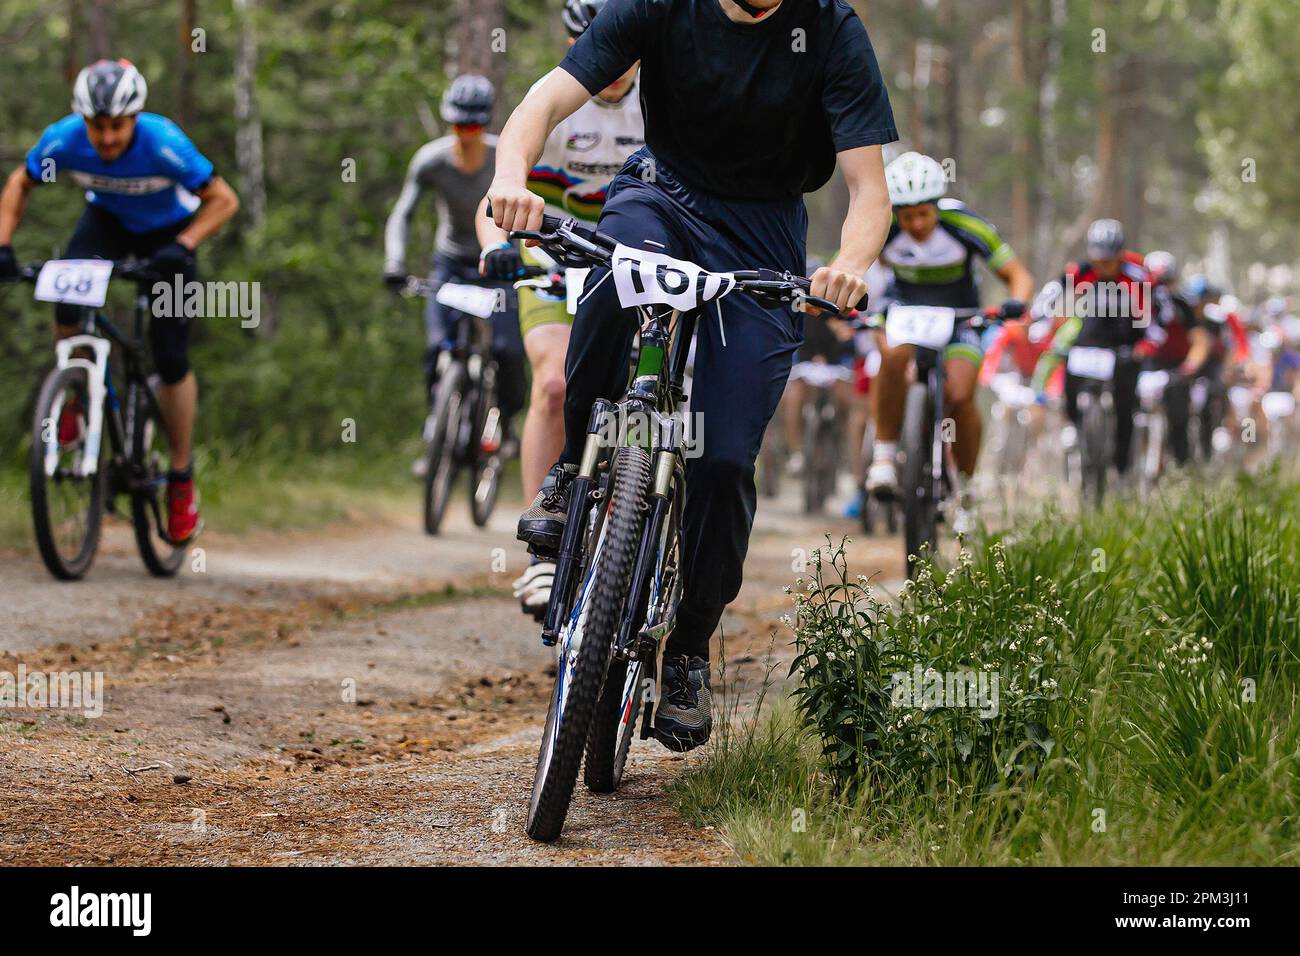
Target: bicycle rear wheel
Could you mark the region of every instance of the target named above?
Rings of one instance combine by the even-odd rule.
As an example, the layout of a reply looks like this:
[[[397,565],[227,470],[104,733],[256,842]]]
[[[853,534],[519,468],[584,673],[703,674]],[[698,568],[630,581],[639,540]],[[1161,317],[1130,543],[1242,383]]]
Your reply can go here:
[[[642,527],[642,509],[650,476],[650,457],[639,448],[624,448],[617,451],[605,518],[598,532],[569,619],[560,636],[561,653],[537,765],[525,832],[533,839],[549,843],[559,837],[565,821],[599,696],[605,683],[610,650],[626,595]]]
[[[426,533],[436,536],[439,532],[456,474],[460,467],[458,459],[458,446],[468,381],[467,371],[463,363],[455,362],[448,367],[438,386],[432,415],[433,425],[426,449],[426,466],[424,484],[424,521]]]
[[[166,509],[166,473],[163,456],[154,445],[163,426],[142,386],[133,386],[130,405],[132,417],[127,427],[131,438],[130,488],[133,526],[138,550],[148,571],[156,577],[171,577],[177,573],[185,556],[185,545],[174,545],[164,534],[163,515]]]
[[[34,531],[41,558],[52,575],[62,580],[82,579],[94,561],[101,530],[105,490],[103,467],[98,467],[91,475],[80,475],[87,454],[95,454],[102,466],[99,449],[88,449],[89,377],[87,369],[78,365],[52,371],[47,377],[39,394],[33,417],[29,463],[29,482]]]
[[[924,554],[933,559],[937,545],[937,510],[932,477],[932,441],[933,415],[928,387],[924,382],[913,382],[907,392],[900,446],[903,460],[900,480],[903,499],[904,537],[908,578],[914,575],[918,556]]]

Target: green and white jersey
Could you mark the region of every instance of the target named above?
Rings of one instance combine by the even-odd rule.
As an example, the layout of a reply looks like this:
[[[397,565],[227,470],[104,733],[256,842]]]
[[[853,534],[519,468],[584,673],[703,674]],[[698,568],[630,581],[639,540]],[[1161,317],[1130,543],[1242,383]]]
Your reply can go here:
[[[980,305],[976,260],[983,259],[993,271],[1000,269],[1015,258],[1015,254],[992,224],[957,201],[945,199],[939,202],[939,224],[925,240],[918,242],[893,222],[879,261],[892,270],[892,296],[904,304],[943,306],[957,308],[974,308]]]

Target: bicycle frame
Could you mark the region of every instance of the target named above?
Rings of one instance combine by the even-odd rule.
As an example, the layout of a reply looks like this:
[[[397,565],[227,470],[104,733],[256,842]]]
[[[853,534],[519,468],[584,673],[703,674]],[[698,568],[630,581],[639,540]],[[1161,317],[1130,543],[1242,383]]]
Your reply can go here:
[[[604,499],[599,472],[608,470],[617,447],[643,447],[653,458],[648,520],[633,566],[631,584],[616,635],[614,654],[636,660],[647,649],[637,639],[655,643],[672,628],[676,606],[662,608],[666,616],[644,631],[640,630],[651,602],[650,585],[661,569],[663,527],[673,507],[681,507],[676,492],[684,483],[683,457],[686,365],[698,311],[657,313],[643,306],[637,366],[623,400],[617,404],[598,399],[589,421],[586,443],[569,502],[569,512],[557,559],[552,599],[543,625],[542,638],[546,645],[555,644],[570,612],[578,579],[581,536],[591,531],[592,509]],[[651,425],[645,430],[618,428],[618,441],[607,441],[613,427],[634,419]],[[594,567],[594,548],[588,549],[589,565]]]
[[[941,353],[937,350],[914,345],[913,361],[916,371],[916,381],[925,381],[932,406],[930,470],[930,495],[936,505],[945,500],[945,481],[952,482],[947,470],[954,465],[947,459],[948,446],[943,439],[943,431],[946,411],[944,394],[945,370]]]

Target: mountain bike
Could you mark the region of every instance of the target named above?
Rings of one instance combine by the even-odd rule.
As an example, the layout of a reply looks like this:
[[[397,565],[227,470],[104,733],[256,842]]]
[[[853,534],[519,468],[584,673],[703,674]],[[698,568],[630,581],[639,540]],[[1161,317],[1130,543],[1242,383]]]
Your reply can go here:
[[[957,484],[952,442],[945,439],[946,426],[943,353],[959,324],[968,323],[975,329],[1004,318],[1000,309],[961,309],[893,304],[885,314],[882,323],[879,315],[868,322],[873,328],[883,325],[889,346],[912,345],[914,375],[906,394],[902,429],[898,449],[900,462],[899,493],[902,500],[905,554],[909,579],[914,575],[920,555],[934,556],[938,542],[938,522]]]
[[[438,376],[424,428],[423,513],[425,532],[437,536],[458,474],[467,472],[471,517],[476,527],[485,527],[495,507],[506,460],[502,445],[507,423],[503,421],[499,400],[499,366],[492,353],[491,315],[505,308],[503,289],[445,281],[436,291],[429,280],[410,276],[402,293],[407,296],[432,295],[449,309],[455,326],[438,358]],[[527,276],[545,272],[538,267],[527,267]]]
[[[994,397],[989,416],[991,432],[988,444],[988,457],[991,462],[1004,517],[1008,517],[1025,481],[1033,444],[1033,413],[1036,397],[1034,390],[1027,385],[1021,373],[1013,370],[995,373],[988,384]]]
[[[157,392],[159,378],[149,374],[144,337],[150,309],[149,287],[164,278],[137,263],[118,263],[107,260],[53,260],[23,267],[17,281],[35,282],[38,300],[61,301],[83,307],[79,333],[56,342],[56,365],[43,380],[33,413],[29,462],[29,482],[34,531],[42,561],[56,579],[83,579],[96,557],[104,510],[115,511],[118,496],[128,496],[137,549],[150,574],[161,577],[175,576],[184,558],[184,545],[168,538],[165,511],[166,465],[155,441],[165,432]],[[131,281],[137,286],[132,332],[126,336],[102,313],[110,278]],[[111,365],[115,349],[125,391],[119,392]]]
[[[837,383],[851,379],[851,371],[838,364],[811,361],[797,363],[791,374],[808,384],[809,394],[801,410],[803,468],[801,477],[803,488],[803,507],[806,515],[821,514],[827,499],[835,494],[838,477],[845,454],[845,438],[843,420],[834,390]]]
[[[1161,369],[1140,371],[1137,381],[1138,411],[1135,415],[1134,442],[1140,496],[1145,499],[1153,494],[1167,467],[1170,442],[1170,424],[1165,409],[1165,395],[1171,380],[1170,371]]]
[[[1104,499],[1109,469],[1115,456],[1116,416],[1114,394],[1114,382],[1117,364],[1131,360],[1131,347],[1093,347],[1076,345],[1069,350],[1066,360],[1066,372],[1079,380],[1077,404],[1079,419],[1077,434],[1078,475],[1081,502],[1099,507]]]
[[[858,486],[862,496],[863,504],[860,518],[864,534],[875,536],[880,522],[884,522],[885,533],[891,536],[898,533],[900,505],[896,499],[885,500],[868,493],[864,479]],[[864,429],[862,445],[862,473],[865,477],[873,462],[876,430],[874,416],[868,416]]]
[[[539,232],[514,232],[513,238],[537,240],[552,258],[565,267],[602,267],[609,270],[599,281],[615,281],[622,307],[639,318],[639,357],[621,401],[600,400],[593,405],[581,461],[570,486],[567,521],[559,546],[551,598],[541,632],[544,644],[559,646],[557,669],[537,763],[525,830],[532,839],[549,842],[559,838],[585,753],[584,783],[592,792],[610,792],[619,785],[639,719],[642,740],[651,735],[660,642],[672,629],[683,586],[680,569],[680,533],[685,494],[685,459],[688,397],[685,387],[688,354],[701,306],[737,291],[768,305],[807,304],[835,314],[833,303],[807,295],[808,279],[767,270],[717,274],[665,255],[628,248],[572,219],[545,216]]]

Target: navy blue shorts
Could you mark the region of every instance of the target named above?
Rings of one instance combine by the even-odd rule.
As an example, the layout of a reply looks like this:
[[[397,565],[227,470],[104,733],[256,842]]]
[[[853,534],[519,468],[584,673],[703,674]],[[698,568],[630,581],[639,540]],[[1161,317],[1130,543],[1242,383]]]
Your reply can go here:
[[[738,594],[756,505],[754,466],[766,426],[777,408],[804,332],[804,316],[787,307],[766,309],[738,292],[704,308],[698,321],[691,404],[700,456],[688,459],[686,504],[683,519],[683,560],[686,588],[668,651],[708,656],[708,640],[725,607]],[[806,260],[807,213],[802,201],[752,201],[727,199],[689,189],[645,149],[633,155],[612,183],[597,228],[625,244],[689,260],[711,271],[769,268],[803,274]],[[634,315],[620,310],[613,281],[601,282],[606,270],[594,270],[584,287],[595,290],[578,306],[567,358],[566,446],[562,461],[579,461],[591,406],[597,398],[620,399],[626,386],[627,362],[635,331]]]

